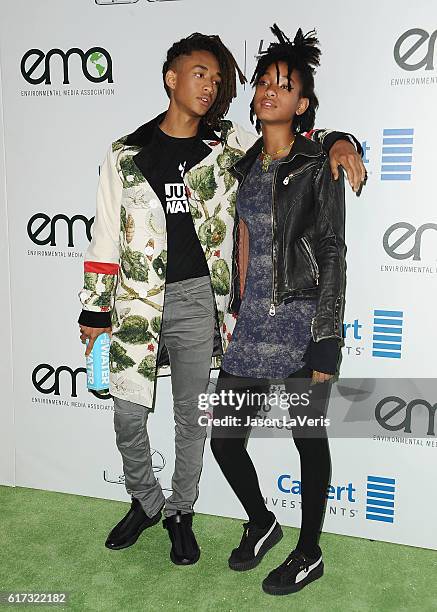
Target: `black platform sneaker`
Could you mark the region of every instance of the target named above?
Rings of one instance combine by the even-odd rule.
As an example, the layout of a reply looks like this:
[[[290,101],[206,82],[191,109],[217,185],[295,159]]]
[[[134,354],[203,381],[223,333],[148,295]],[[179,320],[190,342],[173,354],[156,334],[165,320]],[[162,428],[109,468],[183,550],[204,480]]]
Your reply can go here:
[[[233,550],[228,561],[230,568],[236,571],[244,571],[254,568],[259,564],[266,553],[283,538],[282,529],[274,516],[273,522],[269,527],[261,529],[253,523],[247,523],[243,524],[244,530],[242,538],[238,548]]]
[[[324,566],[321,553],[317,559],[310,559],[302,553],[294,550],[282,564],[271,572],[263,581],[262,586],[264,592],[273,595],[284,595],[296,592],[304,588],[306,585],[319,578],[323,575]]]

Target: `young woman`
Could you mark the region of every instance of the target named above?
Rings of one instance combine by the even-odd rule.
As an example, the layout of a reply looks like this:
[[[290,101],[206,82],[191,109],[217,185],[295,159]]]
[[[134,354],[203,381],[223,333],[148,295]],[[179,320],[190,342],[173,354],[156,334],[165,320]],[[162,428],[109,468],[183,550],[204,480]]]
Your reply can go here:
[[[258,565],[265,553],[282,538],[281,527],[266,506],[260,488],[255,468],[245,447],[246,439],[250,432],[249,418],[257,413],[259,392],[268,392],[271,380],[283,380],[288,393],[299,393],[301,398],[312,398],[290,409],[290,416],[316,417],[316,425],[292,426],[293,439],[301,458],[302,516],[300,535],[296,546],[283,563],[266,577],[262,585],[265,592],[277,595],[295,592],[323,575],[322,554],[318,542],[326,501],[326,494],[330,476],[330,455],[324,420],[330,388],[329,380],[336,372],[342,334],[345,285],[344,198],[344,180],[333,181],[327,156],[319,145],[299,135],[313,128],[318,101],[314,91],[314,68],[319,65],[320,52],[313,31],[304,36],[300,28],[292,42],[275,26],[271,29],[277,39],[259,59],[251,82],[256,86],[250,114],[262,136],[232,170],[238,180],[236,242],[233,265],[233,296],[229,308],[239,316],[219,374],[217,391],[232,390],[246,399],[237,414],[231,400],[214,409],[214,417],[233,425],[213,426],[211,445],[216,460],[248,515],[240,545],[231,552],[228,565],[235,570],[248,570]]]

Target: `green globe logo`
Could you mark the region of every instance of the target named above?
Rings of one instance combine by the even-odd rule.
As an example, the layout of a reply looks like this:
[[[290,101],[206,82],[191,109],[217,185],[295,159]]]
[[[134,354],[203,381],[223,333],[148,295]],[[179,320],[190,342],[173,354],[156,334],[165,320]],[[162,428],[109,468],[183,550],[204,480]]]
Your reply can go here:
[[[88,57],[87,62],[87,67],[90,74],[95,74],[101,77],[105,74],[108,68],[108,64],[107,60],[101,52],[95,51]]]
[[[40,49],[34,48],[27,51],[22,57],[20,67],[23,78],[29,83],[36,85],[43,83],[50,85],[52,82],[52,69],[51,60],[54,55],[59,56],[62,60],[63,73],[62,84],[70,84],[70,60],[71,56],[79,56],[81,61],[83,74],[88,81],[95,83],[100,83],[106,81],[113,84],[112,63],[112,58],[108,51],[102,47],[94,46],[85,52],[81,49],[76,47],[72,48],[67,51],[57,48],[51,49],[46,53]],[[58,75],[59,73],[59,60],[55,68]],[[42,62],[44,67],[42,74],[40,68]],[[36,71],[40,71],[40,74],[34,76]]]

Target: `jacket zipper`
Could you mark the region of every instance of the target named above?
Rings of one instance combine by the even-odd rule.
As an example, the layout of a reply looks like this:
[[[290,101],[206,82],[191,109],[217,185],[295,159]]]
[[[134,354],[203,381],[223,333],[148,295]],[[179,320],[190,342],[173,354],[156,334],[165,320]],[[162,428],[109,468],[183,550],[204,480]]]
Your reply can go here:
[[[275,316],[276,312],[276,306],[274,288],[275,284],[274,251],[274,243],[273,239],[274,235],[274,189],[277,173],[280,165],[291,162],[295,156],[285,161],[279,163],[277,168],[275,170],[272,183],[272,192],[271,215],[272,241],[272,285],[271,302],[269,312],[269,316]],[[307,165],[296,173],[292,173],[283,180],[283,184],[287,185],[290,179],[291,178],[298,175],[310,166]],[[237,199],[238,197],[238,193],[246,177],[234,167],[235,172],[241,176],[243,176],[243,181],[239,182],[239,185],[237,189]],[[301,153],[300,155],[311,158],[318,157],[320,155],[310,155]],[[232,302],[234,296],[233,287],[233,282],[232,284],[230,297]]]
[[[235,213],[237,213],[237,204],[238,196],[241,186],[243,183],[245,179],[245,177],[238,172],[239,176],[243,176],[243,180],[242,181],[238,181],[238,185],[236,193],[235,209]],[[229,304],[231,305],[233,303],[234,299],[234,283],[236,276],[234,275],[232,279],[230,290],[230,299]],[[239,273],[238,261],[236,257],[235,264],[237,270],[238,275]],[[237,231],[235,231],[235,236],[233,236],[234,242],[235,243],[236,242]],[[234,244],[233,248],[235,249],[236,248]]]
[[[309,257],[312,269],[313,276],[315,280],[316,285],[318,285],[319,281],[319,268],[316,260],[312,252],[310,245],[308,241],[305,237],[301,237],[301,241]]]
[[[271,211],[271,225],[272,245],[271,249],[272,259],[272,285],[271,302],[269,312],[269,316],[275,316],[276,312],[275,295],[274,291],[275,285],[275,264],[274,231],[274,189],[279,163],[278,166],[275,168],[272,183],[272,188]]]
[[[283,179],[283,184],[288,186],[289,180],[298,176],[314,165],[317,165],[317,161],[316,163],[309,163],[305,166],[296,172],[291,173]]]
[[[276,312],[276,306],[274,289],[275,285],[274,247],[274,185],[275,187],[277,173],[280,165],[291,162],[293,158],[279,163],[275,170],[272,183],[272,194],[271,215],[272,237],[272,285],[271,302],[269,312],[269,316],[275,316]],[[283,184],[287,185],[290,179],[291,178],[297,176],[308,169],[308,167],[314,165],[310,163],[295,173],[291,173],[283,180]],[[319,156],[307,155],[301,154],[307,157],[317,157]]]

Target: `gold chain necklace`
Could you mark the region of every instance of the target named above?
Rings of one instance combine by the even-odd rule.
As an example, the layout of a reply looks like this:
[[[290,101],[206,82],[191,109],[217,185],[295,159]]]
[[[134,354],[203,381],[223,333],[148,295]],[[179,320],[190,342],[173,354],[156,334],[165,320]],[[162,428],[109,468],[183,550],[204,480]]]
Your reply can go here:
[[[262,168],[263,172],[267,172],[272,161],[274,156],[287,150],[290,149],[293,144],[295,139],[293,139],[290,144],[286,146],[281,148],[272,154],[268,154],[265,150],[263,145],[260,157],[262,164]]]

